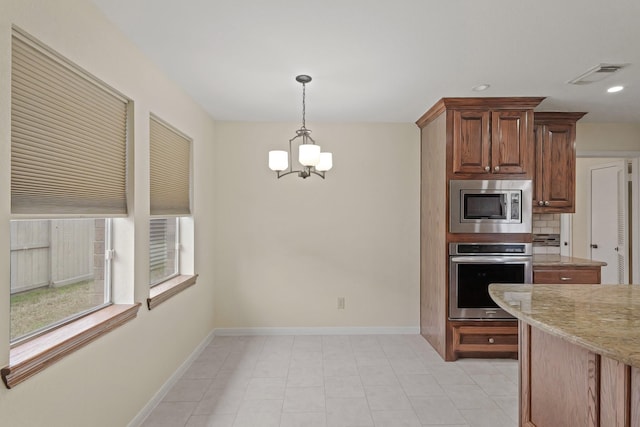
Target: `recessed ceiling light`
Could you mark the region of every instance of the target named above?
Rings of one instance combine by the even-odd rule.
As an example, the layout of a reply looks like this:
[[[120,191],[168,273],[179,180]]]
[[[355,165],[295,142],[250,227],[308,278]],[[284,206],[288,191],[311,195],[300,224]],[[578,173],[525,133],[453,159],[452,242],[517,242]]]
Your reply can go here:
[[[491,86],[488,84],[481,84],[472,88],[473,91],[477,91],[478,92],[486,90]]]
[[[622,91],[625,88],[622,86],[614,86],[607,89],[608,94],[609,93],[614,93]]]

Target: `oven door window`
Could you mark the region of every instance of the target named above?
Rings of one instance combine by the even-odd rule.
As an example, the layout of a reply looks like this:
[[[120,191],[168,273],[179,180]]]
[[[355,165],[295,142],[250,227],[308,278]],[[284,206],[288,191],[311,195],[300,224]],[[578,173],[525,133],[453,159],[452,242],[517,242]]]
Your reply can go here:
[[[474,193],[468,193],[463,195],[463,216],[464,220],[488,219],[495,219],[502,220],[507,219],[507,212],[505,198],[505,193],[496,194],[484,193],[480,194]]]
[[[459,308],[493,308],[497,306],[488,293],[488,285],[492,283],[525,283],[525,265],[517,263],[515,264],[492,264],[471,263],[467,264],[457,264],[458,273],[457,294]]]

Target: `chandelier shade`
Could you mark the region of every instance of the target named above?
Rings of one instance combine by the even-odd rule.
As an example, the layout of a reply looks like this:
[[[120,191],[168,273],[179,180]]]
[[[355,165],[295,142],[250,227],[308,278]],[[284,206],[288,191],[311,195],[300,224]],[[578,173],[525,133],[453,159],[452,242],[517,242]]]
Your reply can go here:
[[[295,173],[300,177],[305,179],[313,174],[325,179],[325,172],[329,170],[333,167],[332,153],[328,152],[321,152],[321,147],[315,143],[314,139],[310,136],[311,130],[306,128],[306,85],[313,79],[307,75],[297,75],[296,80],[303,85],[302,110],[302,127],[296,131],[296,136],[289,140],[289,147],[288,151],[280,150],[273,150],[269,152],[269,159],[268,164],[270,169],[276,172],[278,178]],[[298,143],[298,161],[302,167],[294,170],[292,163],[292,147],[294,142]]]
[[[299,146],[299,162],[304,166],[316,166],[320,160],[320,153],[321,147],[317,145],[313,144],[304,144]]]
[[[288,166],[288,152],[281,150],[273,150],[269,152],[269,168],[274,171],[284,171]]]
[[[320,152],[320,157],[319,162],[315,165],[315,169],[318,171],[322,172],[327,171],[331,169],[333,165],[332,157],[332,153],[328,152],[322,152],[321,154]]]

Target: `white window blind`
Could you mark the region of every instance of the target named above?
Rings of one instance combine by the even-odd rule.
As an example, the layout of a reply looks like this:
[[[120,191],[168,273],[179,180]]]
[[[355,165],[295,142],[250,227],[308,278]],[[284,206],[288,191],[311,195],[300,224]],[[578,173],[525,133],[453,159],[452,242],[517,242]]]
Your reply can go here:
[[[160,283],[178,274],[179,255],[178,244],[179,236],[178,217],[170,218],[152,218],[150,221],[149,263],[150,267],[150,283],[152,286]]]
[[[126,189],[127,99],[67,61],[14,29],[12,40],[11,115],[11,191],[12,214],[57,214],[126,215]]]
[[[190,215],[190,173],[191,151],[191,140],[169,126],[153,115],[150,120],[150,215]]]
[[[150,267],[151,271],[158,269],[165,269],[167,258],[167,218],[155,218],[150,220],[150,242],[149,249]]]

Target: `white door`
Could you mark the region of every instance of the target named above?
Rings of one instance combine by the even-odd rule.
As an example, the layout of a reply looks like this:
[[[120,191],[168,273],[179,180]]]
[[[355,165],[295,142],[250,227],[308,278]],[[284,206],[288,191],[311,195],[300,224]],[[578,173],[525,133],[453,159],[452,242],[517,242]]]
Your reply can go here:
[[[628,283],[628,269],[626,263],[627,259],[626,255],[627,247],[626,241],[627,225],[627,184],[626,161],[622,161],[590,167],[591,183],[591,222],[590,226],[591,234],[590,252],[592,260],[603,261],[608,265],[602,268],[602,284]]]

